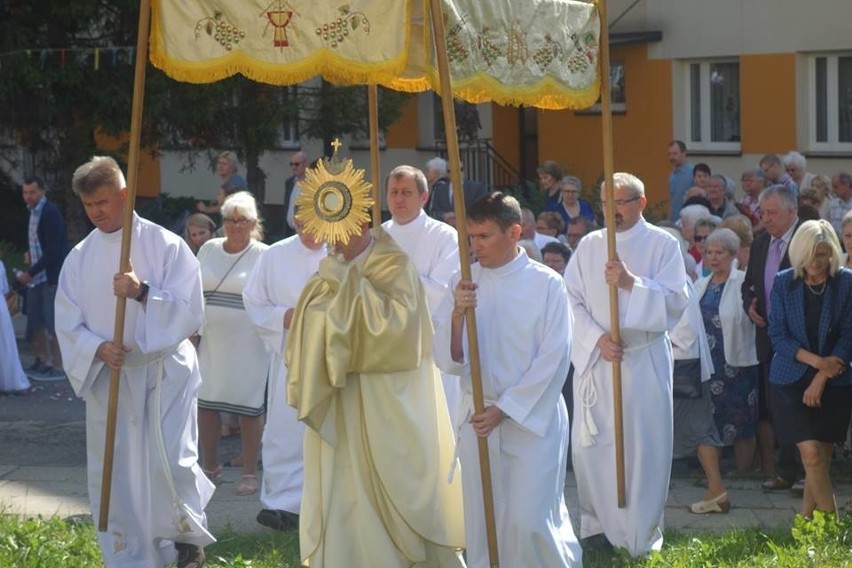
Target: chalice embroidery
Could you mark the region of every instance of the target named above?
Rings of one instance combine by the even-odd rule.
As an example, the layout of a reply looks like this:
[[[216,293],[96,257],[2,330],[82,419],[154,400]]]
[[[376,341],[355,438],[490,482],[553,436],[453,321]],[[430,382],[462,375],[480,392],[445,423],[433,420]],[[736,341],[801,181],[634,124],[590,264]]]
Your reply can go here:
[[[293,18],[298,12],[285,0],[275,0],[264,9],[260,16],[261,18],[266,17],[268,21],[264,29],[263,36],[265,37],[270,26],[274,27],[273,36],[273,46],[278,48],[283,51],[283,47],[289,47],[289,41],[287,33],[287,26],[291,23]]]

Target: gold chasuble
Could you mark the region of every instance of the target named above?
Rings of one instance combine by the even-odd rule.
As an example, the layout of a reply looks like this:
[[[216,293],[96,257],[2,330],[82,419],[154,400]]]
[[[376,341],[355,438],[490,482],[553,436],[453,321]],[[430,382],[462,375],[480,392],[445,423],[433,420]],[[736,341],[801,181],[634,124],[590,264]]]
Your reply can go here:
[[[286,353],[288,365],[287,399],[307,426],[304,447],[305,478],[300,521],[301,559],[311,567],[356,567],[463,566],[457,551],[464,547],[462,493],[458,475],[451,484],[446,478],[454,457],[454,441],[440,377],[431,355],[432,328],[423,288],[413,264],[382,229],[373,229],[371,247],[349,263],[332,255],[321,262],[318,273],[307,283],[294,313]]]

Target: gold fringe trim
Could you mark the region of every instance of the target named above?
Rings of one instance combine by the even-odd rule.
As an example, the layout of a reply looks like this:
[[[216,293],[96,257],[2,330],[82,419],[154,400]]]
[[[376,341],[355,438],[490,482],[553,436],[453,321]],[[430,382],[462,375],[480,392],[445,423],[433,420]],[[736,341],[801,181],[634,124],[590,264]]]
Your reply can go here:
[[[368,64],[343,58],[327,48],[318,51],[309,57],[297,62],[282,64],[269,63],[257,60],[242,52],[234,52],[218,58],[201,62],[188,62],[170,57],[162,44],[159,7],[160,0],[154,0],[151,5],[152,13],[150,44],[150,61],[174,80],[193,83],[211,83],[240,73],[255,81],[276,85],[289,85],[299,83],[320,75],[329,82],[340,84],[376,84],[400,91],[413,93],[431,90],[440,93],[437,69],[409,69],[407,65],[411,51],[411,27],[406,28],[405,50],[398,56],[382,63]],[[531,85],[520,87],[506,85],[488,74],[481,72],[454,82],[452,90],[454,97],[475,104],[489,102],[514,106],[525,105],[547,110],[582,109],[595,105],[600,95],[600,78],[596,76],[594,83],[585,89],[571,89],[549,76]],[[428,45],[425,26],[423,25],[421,41]],[[410,16],[410,0],[407,7]]]

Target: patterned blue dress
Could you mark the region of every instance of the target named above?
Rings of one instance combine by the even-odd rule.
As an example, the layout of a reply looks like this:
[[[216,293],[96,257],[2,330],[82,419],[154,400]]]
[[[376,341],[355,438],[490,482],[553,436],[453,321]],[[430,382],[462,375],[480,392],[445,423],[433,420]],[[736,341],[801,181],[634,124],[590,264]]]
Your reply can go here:
[[[702,317],[715,371],[710,380],[710,388],[714,418],[722,443],[726,446],[732,445],[735,439],[755,437],[758,414],[757,409],[758,387],[758,366],[742,367],[734,367],[727,364],[725,358],[722,331],[719,315],[719,306],[725,283],[717,284],[710,282],[706,291],[700,302]]]

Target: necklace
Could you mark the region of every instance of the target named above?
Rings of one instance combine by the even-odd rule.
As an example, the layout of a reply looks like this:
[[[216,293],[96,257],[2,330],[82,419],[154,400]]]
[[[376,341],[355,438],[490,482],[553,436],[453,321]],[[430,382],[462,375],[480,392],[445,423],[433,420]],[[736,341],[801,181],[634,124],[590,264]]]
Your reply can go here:
[[[806,285],[812,294],[818,296],[822,296],[825,292],[827,281],[823,281],[820,285],[813,286],[806,283]]]

